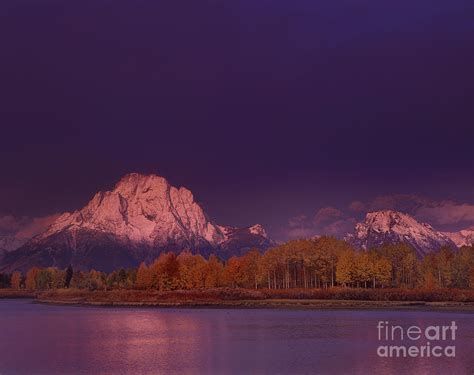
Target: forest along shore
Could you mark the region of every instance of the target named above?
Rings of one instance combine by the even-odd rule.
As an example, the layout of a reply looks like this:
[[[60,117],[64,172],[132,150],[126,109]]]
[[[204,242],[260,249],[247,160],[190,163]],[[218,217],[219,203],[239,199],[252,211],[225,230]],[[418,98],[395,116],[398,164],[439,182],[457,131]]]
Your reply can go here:
[[[35,298],[37,302],[55,304],[105,306],[116,306],[133,307],[139,306],[164,307],[269,308],[333,309],[406,309],[451,310],[474,311],[474,292],[463,290],[405,290],[397,289],[375,290],[344,288],[318,289],[310,290],[299,289],[283,290],[259,290],[231,288],[208,288],[204,289],[167,291],[145,290],[123,290],[91,291],[75,289],[59,289],[34,293],[25,291],[17,291],[6,289],[0,289],[0,298]]]

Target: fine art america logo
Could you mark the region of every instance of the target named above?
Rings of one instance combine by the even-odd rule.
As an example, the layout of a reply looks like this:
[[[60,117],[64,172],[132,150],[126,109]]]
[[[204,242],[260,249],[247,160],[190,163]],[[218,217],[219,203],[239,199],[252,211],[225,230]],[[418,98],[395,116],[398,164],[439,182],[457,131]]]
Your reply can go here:
[[[406,328],[398,325],[391,324],[387,321],[379,321],[377,325],[379,345],[377,349],[377,356],[382,357],[455,357],[455,353],[456,349],[455,345],[457,325],[453,320],[450,325],[432,325],[424,327],[414,325]]]

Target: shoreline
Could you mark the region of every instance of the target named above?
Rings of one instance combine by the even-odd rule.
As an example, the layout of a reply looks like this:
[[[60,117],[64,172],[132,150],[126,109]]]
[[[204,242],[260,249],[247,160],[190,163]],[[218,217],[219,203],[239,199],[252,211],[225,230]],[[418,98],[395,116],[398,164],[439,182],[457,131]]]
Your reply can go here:
[[[343,290],[333,290],[330,295],[322,296],[318,290],[305,294],[297,290],[280,292],[276,291],[259,291],[244,289],[216,288],[204,289],[169,291],[145,290],[125,290],[91,291],[79,289],[61,289],[42,291],[36,291],[0,289],[0,299],[32,299],[33,303],[56,305],[108,307],[115,307],[186,308],[259,309],[297,309],[308,310],[339,309],[362,310],[402,310],[455,311],[474,312],[474,303],[473,299],[456,300],[454,293],[452,299],[442,298],[426,298],[424,294],[413,295],[408,298],[401,299],[399,294],[395,294],[388,292],[381,297],[370,292],[357,298],[343,293]]]
[[[0,300],[3,299],[26,299],[37,298],[37,293],[24,290],[1,289],[0,289]]]
[[[197,300],[183,301],[160,301],[152,302],[146,301],[136,302],[112,301],[57,300],[59,299],[50,300],[38,298],[34,300],[35,303],[66,306],[99,307],[142,308],[146,307],[151,308],[180,308],[199,309],[204,308],[227,309],[285,309],[308,310],[330,310],[334,309],[347,310],[395,310],[414,311],[418,310],[435,311],[441,311],[474,312],[474,303],[454,302],[435,302],[413,301],[381,301],[347,300],[295,300],[289,299],[283,300],[267,299],[269,300],[209,301],[201,301]]]

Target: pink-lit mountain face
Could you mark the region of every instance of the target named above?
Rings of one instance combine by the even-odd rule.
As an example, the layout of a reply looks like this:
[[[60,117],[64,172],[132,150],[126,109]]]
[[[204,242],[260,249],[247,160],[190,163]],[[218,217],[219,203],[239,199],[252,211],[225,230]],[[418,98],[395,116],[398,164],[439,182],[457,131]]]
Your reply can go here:
[[[372,212],[367,214],[364,222],[358,223],[355,228],[354,233],[346,236],[346,240],[358,248],[368,249],[386,244],[405,243],[413,247],[416,251],[418,256],[422,257],[430,252],[439,250],[441,247],[445,246],[455,249],[456,245],[448,236],[435,230],[431,225],[424,223],[418,221],[409,215],[399,212],[391,210]]]
[[[135,266],[142,261],[152,261],[161,251],[175,251],[188,250],[206,255],[213,253],[224,258],[244,252],[253,247],[263,250],[272,245],[263,228],[259,225],[246,228],[236,228],[217,225],[212,222],[194,199],[193,194],[185,188],[177,188],[170,185],[166,179],[155,175],[144,175],[133,173],[123,177],[112,191],[98,192],[85,207],[77,211],[61,215],[45,232],[38,235],[18,249],[5,255],[0,269],[4,271],[24,270],[34,265],[66,267],[70,264],[79,269],[95,269],[107,271],[123,267]]]
[[[466,246],[470,246],[474,245],[474,226],[457,232],[444,232],[444,234],[448,237],[459,247]]]
[[[18,230],[12,240],[8,237],[0,238],[0,245],[4,245],[0,252],[0,271],[25,270],[33,266],[53,266],[64,268],[70,264],[79,269],[94,269],[108,271],[123,267],[137,266],[142,261],[150,262],[162,252],[187,250],[207,256],[213,253],[223,259],[242,254],[252,248],[264,250],[273,245],[262,226],[258,225],[242,228],[219,225],[211,221],[188,189],[172,187],[165,178],[154,175],[144,175],[133,173],[123,177],[111,191],[97,193],[86,206],[75,212],[43,218],[31,228]],[[366,249],[383,245],[404,242],[413,247],[421,257],[444,246],[453,248],[473,244],[474,232],[473,228],[454,233],[442,233],[404,213],[388,210],[368,213],[364,221],[357,224],[353,233],[346,236],[346,240],[356,247]]]

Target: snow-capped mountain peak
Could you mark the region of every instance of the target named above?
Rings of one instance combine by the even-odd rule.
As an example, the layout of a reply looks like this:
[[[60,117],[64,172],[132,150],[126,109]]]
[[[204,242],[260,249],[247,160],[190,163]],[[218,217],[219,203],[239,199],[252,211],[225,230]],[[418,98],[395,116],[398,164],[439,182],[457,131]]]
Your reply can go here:
[[[259,235],[263,237],[268,238],[267,234],[265,230],[260,224],[257,224],[249,228],[250,233],[257,235]]]
[[[98,231],[115,235],[136,244],[163,245],[173,242],[187,242],[188,246],[198,245],[199,241],[204,240],[212,244],[218,243],[224,239],[223,233],[209,221],[201,207],[195,202],[192,193],[185,188],[176,188],[170,185],[166,179],[155,175],[144,175],[133,173],[122,178],[112,191],[98,192],[84,208],[71,214],[63,214],[42,237],[45,238],[59,231],[67,229],[72,231],[82,229]]]
[[[32,266],[25,253],[37,255],[36,263],[41,262],[41,265],[57,265],[63,267],[73,262],[80,268],[113,269],[124,266],[137,265],[140,261],[153,259],[162,251],[179,251],[187,249],[207,255],[214,253],[225,257],[240,253],[244,249],[255,247],[263,249],[271,245],[262,226],[258,224],[248,228],[236,228],[217,225],[210,220],[188,189],[173,187],[165,178],[155,175],[146,175],[132,173],[123,177],[111,191],[98,192],[85,207],[74,212],[61,215],[48,229],[6,257],[7,269],[15,269],[19,263]],[[108,256],[116,259],[107,260]],[[40,257],[41,252],[47,253]]]
[[[444,246],[455,247],[454,243],[444,234],[437,231],[430,225],[418,221],[409,215],[396,211],[388,210],[372,212],[367,214],[364,222],[356,224],[354,233],[345,238],[355,246],[365,249],[382,245],[382,244],[403,242],[407,243],[416,249],[417,253],[420,257],[431,251],[437,250]]]

